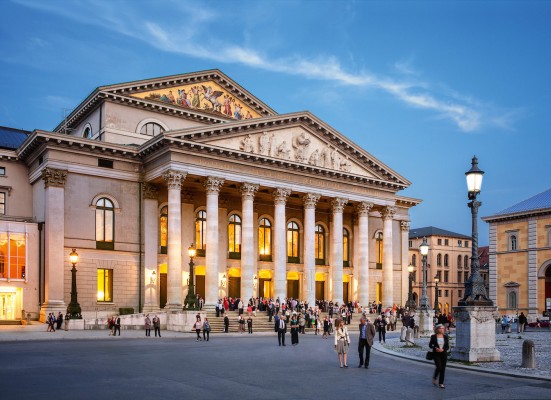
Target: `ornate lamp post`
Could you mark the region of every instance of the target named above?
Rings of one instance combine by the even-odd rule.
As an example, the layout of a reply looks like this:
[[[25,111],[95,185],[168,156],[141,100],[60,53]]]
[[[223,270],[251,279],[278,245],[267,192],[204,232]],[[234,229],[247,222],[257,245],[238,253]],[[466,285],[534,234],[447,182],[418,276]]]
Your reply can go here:
[[[69,314],[71,319],[82,319],[81,312],[81,308],[78,302],[77,297],[76,266],[78,259],[78,254],[74,248],[69,255],[70,261],[72,264],[71,274],[72,274],[71,300],[71,301],[67,308],[67,314]]]
[[[427,258],[429,247],[425,236],[422,243],[419,248],[422,258],[422,291],[417,312],[419,316],[419,335],[422,337],[429,337],[433,332],[433,324],[432,311],[430,307],[427,295]]]
[[[188,291],[185,301],[184,305],[186,310],[194,310],[198,309],[197,304],[197,300],[194,289],[194,264],[193,260],[196,255],[196,250],[192,243],[188,249],[188,254],[190,258],[189,266],[190,270],[189,282]]]
[[[487,295],[484,281],[480,273],[478,250],[478,234],[477,227],[478,209],[482,203],[476,200],[480,192],[484,172],[478,168],[478,160],[475,155],[472,159],[471,169],[465,173],[468,187],[468,206],[471,210],[472,224],[472,240],[471,273],[465,284],[465,296],[458,302],[458,306],[453,308],[456,322],[456,343],[452,351],[452,357],[459,360],[472,362],[495,361],[500,361],[500,354],[495,345],[495,331],[494,321],[497,314],[497,309]]]
[[[410,310],[414,310],[416,307],[415,300],[414,302],[413,295],[412,285],[413,283],[413,274],[414,268],[413,264],[408,266],[409,278],[409,288],[408,297],[407,308]]]
[[[438,286],[439,280],[438,276],[435,276],[434,280],[435,284],[435,293],[434,308],[435,314],[438,314],[440,312],[439,303],[439,297]]]

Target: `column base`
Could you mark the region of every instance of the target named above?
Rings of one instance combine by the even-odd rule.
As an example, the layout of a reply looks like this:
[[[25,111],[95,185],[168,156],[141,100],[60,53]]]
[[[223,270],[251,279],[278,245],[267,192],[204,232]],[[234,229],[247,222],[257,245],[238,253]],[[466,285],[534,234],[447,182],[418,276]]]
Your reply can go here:
[[[495,321],[498,314],[497,307],[493,306],[460,306],[458,307],[453,307],[454,314],[454,318],[456,322],[456,342],[455,346],[452,350],[452,358],[460,361],[479,362],[491,362],[500,361],[500,354],[495,345]]]
[[[434,333],[433,318],[433,313],[429,310],[418,309],[415,311],[415,315],[418,322],[419,330],[419,337],[425,338],[429,337]]]
[[[159,305],[144,305],[143,308],[142,313],[157,313],[161,312],[161,307],[160,309]]]
[[[39,318],[41,322],[45,322],[47,317],[49,313],[53,313],[56,317],[60,311],[64,316],[67,310],[67,306],[65,302],[61,300],[50,300],[52,301],[44,302],[40,310],[40,314]]]
[[[180,312],[183,311],[183,305],[181,304],[166,304],[164,308],[163,307],[163,311],[168,312],[172,312],[172,313],[176,312]]]

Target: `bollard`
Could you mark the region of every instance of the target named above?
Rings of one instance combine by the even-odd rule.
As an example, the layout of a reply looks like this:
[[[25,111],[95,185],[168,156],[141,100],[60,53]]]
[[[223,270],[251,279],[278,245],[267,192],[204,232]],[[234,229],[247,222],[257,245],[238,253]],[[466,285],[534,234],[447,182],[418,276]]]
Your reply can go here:
[[[414,346],[415,344],[413,337],[413,329],[409,328],[407,328],[406,337],[405,335],[406,346]]]
[[[523,342],[522,353],[522,363],[521,367],[526,368],[536,368],[535,351],[535,346],[533,341],[531,340],[526,340]]]

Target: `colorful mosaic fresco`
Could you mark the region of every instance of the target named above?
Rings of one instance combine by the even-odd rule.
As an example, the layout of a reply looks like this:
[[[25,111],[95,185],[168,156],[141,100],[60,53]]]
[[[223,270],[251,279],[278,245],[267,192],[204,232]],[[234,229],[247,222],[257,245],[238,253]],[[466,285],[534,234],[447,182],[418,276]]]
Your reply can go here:
[[[177,106],[220,114],[238,120],[257,118],[261,115],[243,104],[241,100],[234,97],[213,81],[204,82],[146,92],[132,94],[132,96],[143,99],[166,103]]]

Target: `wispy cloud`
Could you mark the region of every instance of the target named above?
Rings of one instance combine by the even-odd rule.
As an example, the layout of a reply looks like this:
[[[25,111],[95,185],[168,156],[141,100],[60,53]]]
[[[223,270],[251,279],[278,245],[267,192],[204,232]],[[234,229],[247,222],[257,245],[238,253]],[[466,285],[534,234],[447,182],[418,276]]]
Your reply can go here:
[[[224,39],[220,29],[211,29],[223,16],[196,3],[175,1],[170,3],[172,12],[181,12],[182,23],[172,24],[160,16],[156,22],[155,15],[143,16],[137,13],[134,3],[109,2],[92,0],[68,4],[62,2],[38,2],[27,0],[13,0],[18,4],[61,16],[80,23],[97,26],[144,42],[153,47],[166,52],[223,63],[241,64],[249,67],[353,86],[381,90],[411,107],[433,111],[440,117],[450,120],[462,131],[467,132],[475,131],[486,125],[509,129],[517,116],[514,112],[506,115],[490,112],[486,106],[475,100],[451,91],[447,93],[437,90],[427,82],[404,79],[404,75],[414,76],[419,75],[412,66],[412,60],[408,59],[396,62],[393,67],[402,74],[402,78],[378,75],[368,71],[350,72],[334,56],[323,56],[308,58],[298,55],[275,58],[253,48],[233,44]],[[90,10],[95,10],[94,18],[90,18]]]

